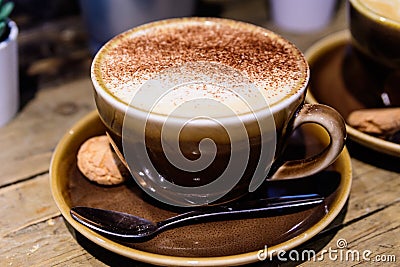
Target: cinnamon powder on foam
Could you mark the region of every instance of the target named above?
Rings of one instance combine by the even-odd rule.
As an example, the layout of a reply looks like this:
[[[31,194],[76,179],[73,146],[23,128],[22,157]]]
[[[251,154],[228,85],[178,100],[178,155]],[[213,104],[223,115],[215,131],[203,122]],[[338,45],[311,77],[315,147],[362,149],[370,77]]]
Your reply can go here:
[[[232,67],[241,72],[261,89],[265,89],[267,98],[282,98],[282,94],[292,94],[293,87],[298,87],[298,83],[305,79],[306,62],[297,50],[294,50],[291,44],[276,38],[261,30],[237,28],[228,25],[191,23],[149,29],[143,34],[137,34],[129,36],[125,35],[125,39],[114,44],[103,57],[101,68],[102,78],[111,92],[121,99],[139,86],[154,74],[173,66],[188,62],[216,62]]]

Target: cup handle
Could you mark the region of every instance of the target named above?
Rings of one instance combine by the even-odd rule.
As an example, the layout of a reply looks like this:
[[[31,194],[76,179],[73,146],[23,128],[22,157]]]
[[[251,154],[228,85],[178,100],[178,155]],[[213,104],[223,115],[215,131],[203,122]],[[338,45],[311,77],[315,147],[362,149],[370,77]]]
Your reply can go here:
[[[345,144],[346,136],[346,129],[344,121],[340,114],[335,110],[329,106],[318,104],[304,104],[300,110],[294,116],[292,127],[288,132],[290,134],[300,126],[306,123],[316,123],[323,127],[329,135],[330,141],[329,145],[324,150],[318,154],[304,159],[287,161],[277,167],[275,172],[270,179],[275,179],[298,178],[308,176],[316,173],[326,168],[334,162],[341,152]]]

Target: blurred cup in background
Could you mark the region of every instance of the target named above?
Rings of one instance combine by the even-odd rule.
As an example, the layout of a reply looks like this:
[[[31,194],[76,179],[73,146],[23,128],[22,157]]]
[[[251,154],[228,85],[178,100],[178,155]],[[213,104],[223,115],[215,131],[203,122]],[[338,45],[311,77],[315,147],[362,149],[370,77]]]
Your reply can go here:
[[[323,28],[331,21],[336,5],[336,0],[270,0],[271,11],[272,19],[277,26],[283,30],[291,32],[298,32],[300,33],[316,31]]]
[[[365,105],[369,107],[400,107],[400,101],[400,0],[349,0],[348,7],[349,28],[351,37],[351,48],[345,60],[343,73],[347,87],[352,89],[353,93],[357,98],[362,100]],[[363,77],[363,79],[354,79],[355,75]]]
[[[352,45],[362,54],[376,63],[381,64],[389,68],[400,69],[400,0],[349,0],[349,7],[350,29],[352,40]]]
[[[196,0],[187,0],[183,1],[179,0],[80,0],[81,11],[86,25],[89,36],[89,43],[92,54],[95,54],[101,46],[114,36],[131,28],[149,22],[169,18],[191,16],[194,12]]]

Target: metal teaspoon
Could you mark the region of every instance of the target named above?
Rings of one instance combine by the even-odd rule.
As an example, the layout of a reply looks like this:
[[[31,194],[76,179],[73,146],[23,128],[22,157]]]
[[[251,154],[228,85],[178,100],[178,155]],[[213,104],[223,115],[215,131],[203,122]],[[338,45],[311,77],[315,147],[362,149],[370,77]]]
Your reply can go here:
[[[305,195],[288,196],[277,198],[269,198],[242,202],[229,205],[215,206],[209,206],[204,208],[200,208],[187,212],[178,215],[159,222],[153,222],[143,218],[122,212],[80,206],[72,208],[70,212],[72,218],[91,229],[95,231],[115,239],[133,242],[139,242],[148,240],[154,237],[160,232],[185,225],[213,220],[247,218],[270,214],[274,212],[282,213],[295,210],[301,208],[308,208],[319,204],[323,202],[324,198],[316,194],[307,194]]]

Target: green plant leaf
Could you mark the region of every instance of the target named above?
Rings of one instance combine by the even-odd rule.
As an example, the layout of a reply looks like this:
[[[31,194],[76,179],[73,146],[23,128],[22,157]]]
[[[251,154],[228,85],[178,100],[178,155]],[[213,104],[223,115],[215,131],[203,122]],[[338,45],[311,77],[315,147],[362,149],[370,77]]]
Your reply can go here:
[[[0,22],[0,38],[1,38],[6,28],[6,23],[4,22]]]
[[[8,18],[12,11],[14,7],[14,3],[12,2],[8,2],[4,4],[0,10],[0,20],[6,20]]]

